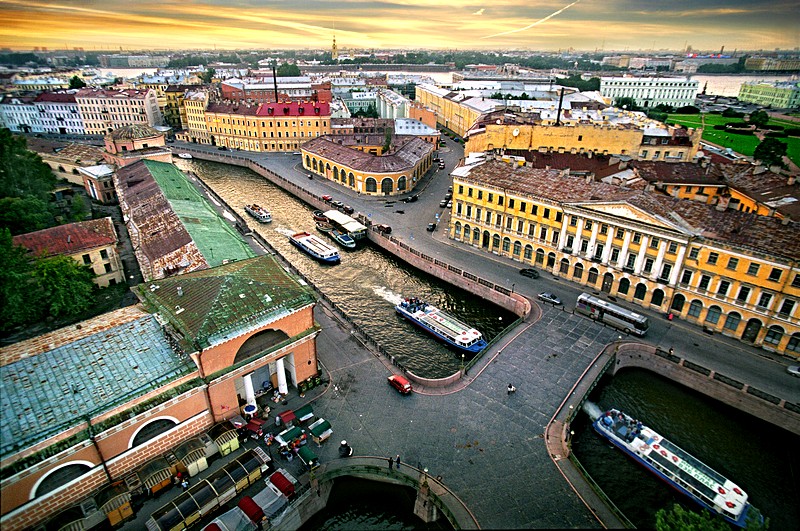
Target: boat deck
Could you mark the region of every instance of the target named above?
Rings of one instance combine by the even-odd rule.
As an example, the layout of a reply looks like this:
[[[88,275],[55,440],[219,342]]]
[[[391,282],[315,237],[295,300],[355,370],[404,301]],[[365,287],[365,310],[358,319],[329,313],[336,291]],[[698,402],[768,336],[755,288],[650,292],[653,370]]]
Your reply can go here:
[[[434,329],[440,330],[455,338],[464,334],[471,329],[469,326],[446,314],[442,314],[437,308],[431,310],[429,306],[427,310],[419,310],[413,314],[422,322]]]
[[[338,255],[338,251],[327,244],[316,236],[306,233],[302,233],[292,236],[299,243],[307,247],[311,251],[322,257],[326,257]]]

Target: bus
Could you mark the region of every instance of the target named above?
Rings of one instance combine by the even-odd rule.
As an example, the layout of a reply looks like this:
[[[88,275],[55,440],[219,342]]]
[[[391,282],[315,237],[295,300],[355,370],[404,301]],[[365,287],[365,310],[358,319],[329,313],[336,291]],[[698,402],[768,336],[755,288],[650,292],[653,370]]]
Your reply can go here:
[[[633,334],[641,337],[645,335],[649,326],[647,317],[606,301],[598,298],[586,293],[582,293],[577,300],[576,307],[576,311],[588,316],[593,319],[622,330],[629,334]]]

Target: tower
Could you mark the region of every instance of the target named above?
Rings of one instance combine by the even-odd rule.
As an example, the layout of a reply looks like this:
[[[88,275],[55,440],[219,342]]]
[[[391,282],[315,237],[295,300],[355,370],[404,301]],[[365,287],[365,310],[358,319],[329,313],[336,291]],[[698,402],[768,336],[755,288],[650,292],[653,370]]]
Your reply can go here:
[[[332,60],[337,61],[338,61],[338,51],[335,37],[335,33],[333,36],[333,41],[331,51]]]

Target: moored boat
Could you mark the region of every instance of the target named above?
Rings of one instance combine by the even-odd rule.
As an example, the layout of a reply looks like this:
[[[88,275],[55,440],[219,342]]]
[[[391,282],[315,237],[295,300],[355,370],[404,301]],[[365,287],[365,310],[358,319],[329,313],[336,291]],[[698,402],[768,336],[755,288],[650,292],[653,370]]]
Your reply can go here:
[[[272,220],[270,212],[260,206],[256,204],[249,204],[245,206],[245,211],[258,221],[264,223],[271,222]]]
[[[720,515],[729,523],[739,527],[746,527],[749,520],[763,521],[763,515],[748,502],[748,496],[741,488],[682,449],[632,417],[615,409],[610,409],[592,421],[595,431],[672,487],[712,513]]]
[[[313,219],[318,222],[323,222],[327,223],[330,221],[328,217],[320,210],[313,210],[312,215]]]
[[[439,309],[416,298],[406,298],[395,307],[396,312],[424,330],[432,334],[457,350],[472,353],[479,353],[487,344],[480,332]]]
[[[320,231],[324,233],[328,233],[334,229],[332,225],[328,223],[321,221],[317,221],[316,224],[316,228]]]
[[[338,251],[326,243],[316,236],[312,235],[307,232],[299,232],[289,237],[289,242],[320,262],[334,264],[340,262],[340,257]]]
[[[191,154],[187,153],[179,153],[178,156],[179,158],[186,159],[191,159],[193,158]]]
[[[349,234],[333,229],[326,233],[339,244],[348,249],[354,249],[356,246],[356,242]]]

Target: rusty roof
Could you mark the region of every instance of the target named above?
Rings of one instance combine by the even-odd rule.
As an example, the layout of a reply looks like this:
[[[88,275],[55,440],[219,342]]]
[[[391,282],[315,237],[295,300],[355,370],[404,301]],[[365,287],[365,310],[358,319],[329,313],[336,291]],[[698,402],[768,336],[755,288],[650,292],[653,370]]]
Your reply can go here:
[[[653,184],[659,182],[666,184],[693,185],[724,186],[725,182],[713,173],[710,165],[705,167],[700,164],[689,162],[632,161],[631,165],[640,177]]]
[[[104,218],[68,224],[19,235],[13,237],[14,244],[22,246],[38,256],[68,255],[117,244],[117,237],[111,217]]]
[[[393,137],[393,150],[383,155],[379,156],[346,147],[343,138],[348,135],[331,135],[313,139],[303,144],[302,149],[309,153],[362,172],[375,174],[384,173],[393,173],[411,171],[418,162],[433,152],[434,148],[431,144],[416,137],[403,136],[399,137]]]

